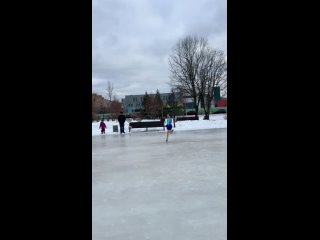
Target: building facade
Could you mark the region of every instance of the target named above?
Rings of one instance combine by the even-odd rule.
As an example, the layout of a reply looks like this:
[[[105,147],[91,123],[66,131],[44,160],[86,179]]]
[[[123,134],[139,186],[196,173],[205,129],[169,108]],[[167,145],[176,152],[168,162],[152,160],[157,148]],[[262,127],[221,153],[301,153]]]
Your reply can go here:
[[[129,113],[139,112],[143,110],[143,99],[145,95],[146,94],[141,94],[139,95],[126,95],[122,100],[122,104],[124,112]],[[215,97],[211,105],[211,111],[214,112],[220,107],[226,107],[227,103],[227,99],[223,98],[220,97],[220,88],[216,88],[215,91]],[[186,113],[190,111],[195,111],[193,99],[191,96],[187,95],[183,96],[179,102],[179,97],[176,93],[175,98],[179,104],[183,105]],[[169,100],[170,93],[160,93],[160,96],[163,103],[165,105]],[[203,105],[202,107],[200,102],[199,105],[199,114],[203,114],[204,112]],[[147,94],[153,97],[157,94]]]
[[[124,99],[122,99],[122,103],[124,111],[127,113],[139,112],[142,111],[143,107],[143,99],[145,95],[146,94],[141,94],[143,95],[126,95]],[[165,104],[169,101],[169,97],[170,93],[160,93],[161,101],[162,99],[163,104]],[[154,97],[156,94],[147,94],[150,96]]]

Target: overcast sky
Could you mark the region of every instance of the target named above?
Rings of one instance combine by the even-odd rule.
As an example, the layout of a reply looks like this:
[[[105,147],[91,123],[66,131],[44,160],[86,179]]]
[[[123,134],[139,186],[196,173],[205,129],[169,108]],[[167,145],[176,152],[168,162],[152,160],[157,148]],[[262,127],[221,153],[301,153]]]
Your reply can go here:
[[[223,50],[227,55],[227,0],[93,0],[93,14],[92,77],[92,92],[100,94],[106,97],[106,89],[108,80],[114,84],[114,92],[119,99],[124,98],[125,95],[150,93],[159,89],[160,93],[170,92],[170,86],[168,58],[179,39],[188,35],[206,37],[209,41],[210,46]]]

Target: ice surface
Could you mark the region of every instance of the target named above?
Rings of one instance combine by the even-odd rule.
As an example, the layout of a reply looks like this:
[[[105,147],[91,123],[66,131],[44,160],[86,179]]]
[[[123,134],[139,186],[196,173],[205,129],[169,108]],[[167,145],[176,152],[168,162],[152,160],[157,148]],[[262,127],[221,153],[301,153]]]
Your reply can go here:
[[[93,175],[92,210],[92,231],[93,240],[141,240],[145,239],[160,240],[227,240],[227,128],[217,129],[174,132],[169,138],[169,143],[165,142],[165,133],[160,131],[138,132],[122,135],[102,135],[92,137],[93,150],[92,155],[93,159],[92,166]]]

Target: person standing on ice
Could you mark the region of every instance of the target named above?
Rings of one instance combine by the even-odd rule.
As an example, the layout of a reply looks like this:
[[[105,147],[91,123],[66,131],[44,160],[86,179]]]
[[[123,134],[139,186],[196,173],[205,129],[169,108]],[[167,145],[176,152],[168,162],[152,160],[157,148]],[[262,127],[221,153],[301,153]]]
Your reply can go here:
[[[124,131],[124,125],[126,118],[124,114],[123,116],[123,112],[120,112],[120,116],[119,114],[118,119],[120,127],[120,134],[122,133],[126,133]]]
[[[167,130],[166,138],[166,142],[168,142],[169,133],[170,135],[173,131],[172,126],[172,120],[170,115],[168,114],[167,113],[167,117],[165,121],[165,126]]]
[[[104,124],[104,119],[102,119],[100,123],[99,129],[101,129],[101,134],[105,134],[105,130],[107,127],[105,123]]]

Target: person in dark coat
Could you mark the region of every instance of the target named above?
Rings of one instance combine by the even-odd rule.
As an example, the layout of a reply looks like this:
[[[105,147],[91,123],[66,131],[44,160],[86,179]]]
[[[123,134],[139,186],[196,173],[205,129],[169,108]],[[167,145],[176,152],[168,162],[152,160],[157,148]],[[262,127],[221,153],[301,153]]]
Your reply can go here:
[[[120,134],[122,133],[126,133],[124,131],[124,124],[126,120],[126,118],[124,114],[122,113],[124,112],[120,112],[120,116],[119,114],[118,119],[120,126]]]
[[[104,124],[104,119],[102,119],[100,123],[99,129],[100,127],[101,131],[101,134],[105,134],[105,130],[107,127],[105,123]]]

